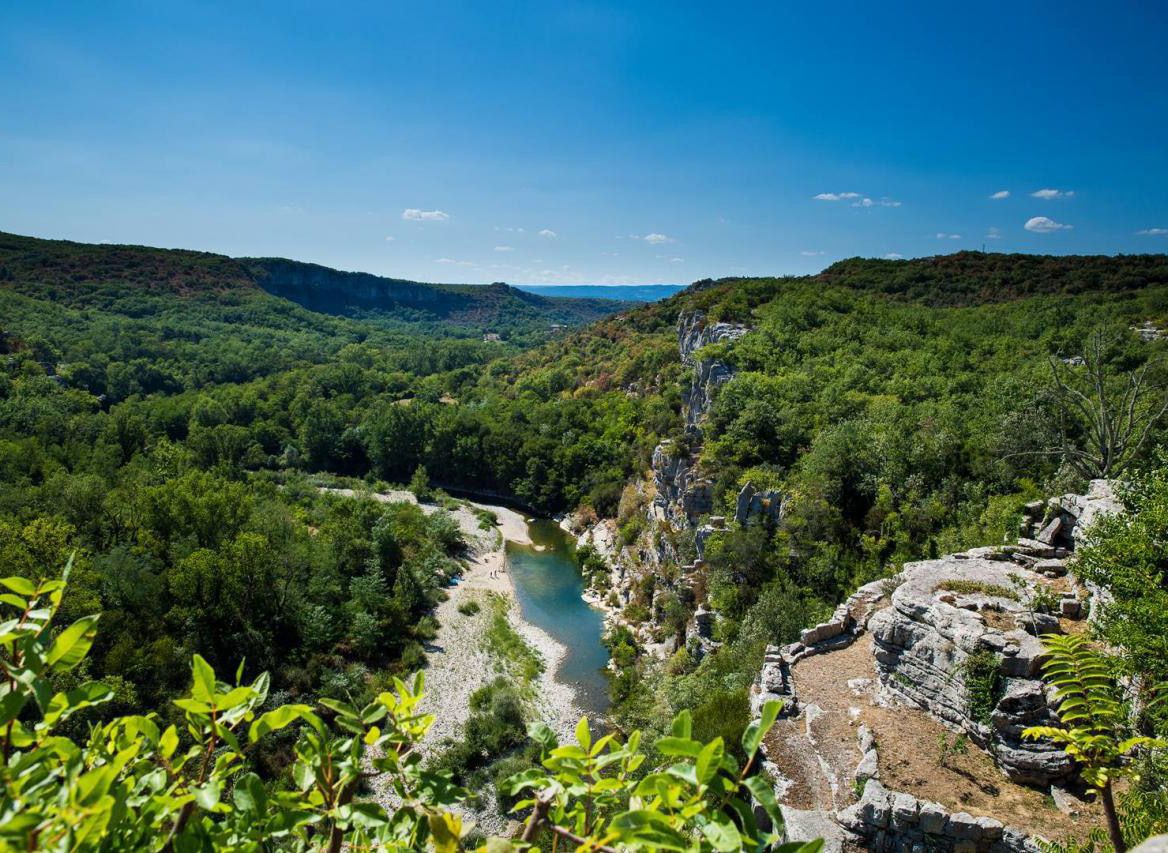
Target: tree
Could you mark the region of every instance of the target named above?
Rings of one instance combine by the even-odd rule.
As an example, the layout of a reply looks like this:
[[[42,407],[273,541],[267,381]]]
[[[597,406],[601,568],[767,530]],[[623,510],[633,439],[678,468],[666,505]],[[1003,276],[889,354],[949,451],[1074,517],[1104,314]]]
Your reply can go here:
[[[1109,837],[1116,853],[1124,853],[1127,848],[1113,796],[1113,783],[1126,774],[1130,765],[1125,763],[1131,754],[1140,748],[1168,746],[1168,742],[1140,735],[1124,737],[1129,727],[1107,657],[1092,647],[1083,635],[1048,635],[1043,637],[1048,657],[1043,666],[1044,679],[1055,687],[1060,725],[1028,727],[1022,736],[1031,739],[1047,738],[1062,746],[1070,757],[1079,763],[1083,778],[1100,796],[1106,816]]]
[[[1168,410],[1168,393],[1164,384],[1150,375],[1154,362],[1146,362],[1134,370],[1116,376],[1112,364],[1122,339],[1108,336],[1102,331],[1097,331],[1088,338],[1081,358],[1065,360],[1050,358],[1062,445],[1057,451],[1074,470],[1088,479],[1110,478],[1119,475],[1137,459],[1155,427]]]
[[[429,476],[424,466],[419,465],[415,469],[409,483],[409,489],[419,501],[427,501],[431,499],[432,495]]]
[[[1117,649],[1121,673],[1129,677],[1137,694],[1137,708],[1160,735],[1168,735],[1168,707],[1150,708],[1148,688],[1168,681],[1168,546],[1163,533],[1168,527],[1168,453],[1160,450],[1153,467],[1144,474],[1134,477],[1118,489],[1125,512],[1101,516],[1092,523],[1078,552],[1075,571],[1084,579],[1106,589],[1107,595],[1096,598],[1097,629],[1108,645]]]

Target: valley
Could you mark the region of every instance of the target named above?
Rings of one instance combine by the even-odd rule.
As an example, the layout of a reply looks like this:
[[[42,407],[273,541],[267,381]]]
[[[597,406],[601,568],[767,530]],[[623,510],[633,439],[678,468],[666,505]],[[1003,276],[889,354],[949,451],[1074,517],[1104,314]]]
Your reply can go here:
[[[518,834],[507,781],[539,775],[548,738],[570,743],[584,714],[600,730],[667,739],[685,714],[694,739],[754,762],[741,745],[773,699],[784,707],[761,751],[761,771],[791,841],[825,837],[829,849],[897,849],[908,840],[950,849],[1033,850],[1040,835],[1058,840],[1105,829],[1101,814],[1070,775],[1065,753],[1022,745],[1023,728],[1055,721],[1042,688],[1043,632],[1119,631],[1142,678],[1167,675],[1144,616],[1085,622],[1100,584],[1112,584],[1070,533],[1100,491],[1137,476],[1154,516],[1164,479],[1163,332],[1168,325],[1168,257],[1044,258],[968,253],[910,261],[841,261],[816,276],[706,281],[646,305],[539,297],[504,287],[422,285],[287,262],[2,237],[1,241],[0,550],[15,576],[48,579],[73,562],[61,618],[104,613],[86,671],[117,686],[111,700],[77,719],[107,725],[134,708],[175,720],[190,655],[243,677],[267,677],[281,702],[374,705],[417,671],[426,677],[420,709],[435,719],[410,755],[465,793],[453,812],[484,835]],[[292,742],[275,740],[250,759],[274,791],[289,780]],[[986,666],[992,694],[976,714],[969,710],[968,660]],[[1019,622],[1017,601],[1042,599],[1042,629]],[[1068,410],[1069,388],[1091,401],[1092,381],[1120,396]],[[392,783],[376,783],[372,799],[392,811],[405,801]],[[923,565],[939,567],[920,586],[906,582]],[[1123,809],[1135,809],[1135,787],[1120,788]]]

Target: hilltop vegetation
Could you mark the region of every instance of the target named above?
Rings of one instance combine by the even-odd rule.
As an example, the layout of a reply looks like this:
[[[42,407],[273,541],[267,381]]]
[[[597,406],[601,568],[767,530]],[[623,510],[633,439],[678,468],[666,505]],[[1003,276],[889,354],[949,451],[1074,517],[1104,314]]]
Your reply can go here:
[[[619,301],[608,299],[569,299],[540,296],[501,284],[486,286],[431,284],[335,270],[319,265],[275,258],[236,259],[210,253],[118,245],[98,245],[36,239],[0,232],[0,286],[23,294],[131,315],[143,309],[142,300],[152,295],[213,298],[229,305],[246,307],[261,316],[288,310],[286,304],[262,299],[263,292],[282,297],[322,314],[361,317],[374,327],[447,336],[476,336],[489,331],[531,342],[547,337],[550,326],[582,324],[622,309]]]

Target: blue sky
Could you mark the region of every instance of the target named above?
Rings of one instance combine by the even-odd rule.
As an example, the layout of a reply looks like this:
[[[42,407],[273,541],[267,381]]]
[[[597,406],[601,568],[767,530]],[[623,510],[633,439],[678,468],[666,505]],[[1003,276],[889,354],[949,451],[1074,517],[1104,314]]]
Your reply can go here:
[[[276,255],[420,280],[612,283],[679,282],[727,275],[811,272],[843,256],[933,255],[965,248],[1054,253],[1168,252],[1168,3],[898,3],[673,3],[119,2],[5,2],[0,12],[0,230],[43,236],[203,249],[237,255]]]

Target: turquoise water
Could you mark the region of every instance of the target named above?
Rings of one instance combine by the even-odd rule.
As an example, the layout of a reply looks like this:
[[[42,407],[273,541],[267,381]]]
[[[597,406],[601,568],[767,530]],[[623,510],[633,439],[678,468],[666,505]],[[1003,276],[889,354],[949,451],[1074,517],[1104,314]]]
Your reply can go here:
[[[608,662],[608,652],[601,642],[603,623],[602,614],[580,599],[584,584],[574,557],[572,541],[554,522],[542,519],[529,522],[529,534],[535,547],[508,542],[506,548],[509,568],[523,617],[549,634],[568,649],[557,673],[559,680],[575,686],[583,710],[602,713],[609,706],[608,683],[602,671]]]

